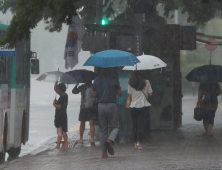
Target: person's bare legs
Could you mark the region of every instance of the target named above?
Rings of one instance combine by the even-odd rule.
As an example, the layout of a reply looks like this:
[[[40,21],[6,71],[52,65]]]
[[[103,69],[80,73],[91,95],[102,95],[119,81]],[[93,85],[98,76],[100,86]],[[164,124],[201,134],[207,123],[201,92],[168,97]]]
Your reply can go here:
[[[81,142],[82,144],[83,140],[83,135],[85,128],[85,121],[81,121],[80,124],[80,138],[79,142]]]
[[[60,145],[62,138],[62,136],[58,136],[57,139],[57,145],[55,149],[60,149]]]
[[[91,142],[94,142],[94,137],[95,129],[93,120],[89,120],[90,129],[91,137]]]
[[[204,123],[205,135],[207,135],[208,124]]]
[[[207,124],[207,131],[206,135],[209,136],[211,136],[211,133],[213,126],[212,124]]]
[[[64,148],[68,148],[68,136],[65,131],[64,133],[63,131],[64,144]]]

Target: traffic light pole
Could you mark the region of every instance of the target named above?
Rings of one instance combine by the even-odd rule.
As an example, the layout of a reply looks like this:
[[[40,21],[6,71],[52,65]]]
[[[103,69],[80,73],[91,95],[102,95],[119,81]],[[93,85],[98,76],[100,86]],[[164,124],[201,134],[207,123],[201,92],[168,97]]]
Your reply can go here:
[[[102,14],[103,0],[96,0],[96,17],[95,21],[96,19],[96,24],[97,24],[99,25],[102,19]],[[95,136],[95,137],[99,139],[100,137],[100,132],[98,120],[94,120]],[[95,66],[94,68],[94,72],[97,73],[98,73],[98,70]],[[98,36],[102,36],[102,33],[97,32],[97,34]]]
[[[96,0],[96,24],[100,24],[100,23],[102,19],[102,14],[103,0]]]

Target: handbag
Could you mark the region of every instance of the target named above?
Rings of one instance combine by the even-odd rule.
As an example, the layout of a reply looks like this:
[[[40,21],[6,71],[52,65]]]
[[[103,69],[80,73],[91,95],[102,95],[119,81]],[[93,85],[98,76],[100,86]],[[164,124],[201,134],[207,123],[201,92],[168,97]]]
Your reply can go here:
[[[201,121],[203,118],[203,110],[200,106],[196,106],[194,109],[194,119],[197,121]]]
[[[126,104],[126,108],[130,108],[129,107],[131,104],[131,97],[129,95],[127,98]]]

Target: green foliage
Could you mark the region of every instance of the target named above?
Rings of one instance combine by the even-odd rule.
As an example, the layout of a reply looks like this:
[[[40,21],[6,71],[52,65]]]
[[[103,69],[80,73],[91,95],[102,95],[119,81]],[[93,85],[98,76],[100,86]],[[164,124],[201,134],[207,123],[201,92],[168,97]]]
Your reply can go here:
[[[192,52],[187,52],[186,55],[182,55],[182,67],[184,67],[193,63],[207,64],[205,57],[203,57],[203,55],[195,51],[190,51]]]
[[[182,61],[182,74],[184,78],[192,69],[193,69],[200,66],[208,64],[206,59],[205,56],[204,56],[198,52],[194,51],[190,51],[192,52],[187,52],[184,56],[183,54],[181,59]]]
[[[191,64],[184,66],[186,67],[182,67],[182,77],[184,77],[191,71],[195,68],[198,67],[205,65],[206,64],[196,63],[189,63]]]
[[[74,3],[79,0],[37,0],[39,1],[33,0],[6,0],[0,2],[0,11],[6,13],[10,9],[13,14],[13,18],[12,19],[10,25],[7,30],[5,39],[0,43],[3,44],[9,43],[10,47],[14,47],[16,42],[24,38],[26,39],[30,38],[31,30],[36,27],[38,22],[42,20],[42,19],[48,24],[46,28],[50,31],[60,31],[62,27],[62,23],[69,24],[72,22],[72,18],[76,13],[77,8]]]
[[[30,38],[31,30],[36,27],[39,21],[43,20],[47,24],[46,29],[50,31],[50,32],[61,31],[63,24],[71,25],[72,17],[79,13],[84,23],[96,23],[96,17],[100,16],[99,20],[102,20],[102,16],[106,16],[109,20],[110,18],[118,20],[125,17],[116,17],[125,11],[125,9],[136,13],[144,13],[148,16],[152,16],[153,14],[157,14],[156,7],[159,3],[164,4],[165,16],[168,17],[170,13],[176,9],[180,9],[184,13],[188,14],[188,22],[192,22],[197,24],[201,26],[216,16],[221,15],[222,5],[222,0],[107,0],[101,1],[104,3],[100,9],[96,9],[97,4],[97,0],[28,0],[0,0],[0,12],[6,13],[9,9],[13,14],[13,18],[8,29],[4,40],[0,44],[1,45],[9,43],[10,47],[14,46],[16,42],[24,38]],[[97,13],[101,9],[102,13]]]
[[[191,22],[196,23],[197,26],[201,26],[205,25],[208,21],[214,18],[217,12],[222,10],[222,0],[163,0],[163,1],[165,5],[164,11],[165,9],[165,16],[169,17],[170,12],[174,11],[175,9],[179,9],[181,10],[183,14],[188,13],[189,18],[188,16],[187,22]]]

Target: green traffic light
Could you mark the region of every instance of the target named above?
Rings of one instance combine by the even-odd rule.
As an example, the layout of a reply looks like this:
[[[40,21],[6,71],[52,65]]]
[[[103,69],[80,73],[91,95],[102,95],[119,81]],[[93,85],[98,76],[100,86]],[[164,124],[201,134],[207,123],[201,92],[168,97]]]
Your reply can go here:
[[[107,25],[108,24],[108,20],[105,18],[104,17],[101,21],[101,25]]]

